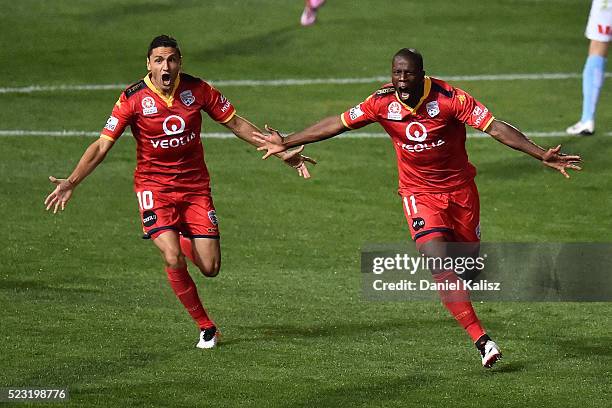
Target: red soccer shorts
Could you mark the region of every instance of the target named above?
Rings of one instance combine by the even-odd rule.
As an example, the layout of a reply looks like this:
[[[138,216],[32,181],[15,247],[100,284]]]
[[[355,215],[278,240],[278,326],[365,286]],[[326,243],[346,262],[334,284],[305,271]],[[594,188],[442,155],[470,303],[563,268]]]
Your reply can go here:
[[[150,238],[155,239],[158,235],[167,230],[174,230],[189,238],[206,238],[219,239],[218,221],[211,195],[207,193],[158,189],[147,187],[136,187],[135,190],[138,200],[144,234],[144,238]]]
[[[435,237],[442,237],[455,242],[480,242],[479,195],[475,184],[473,181],[458,189],[445,193],[418,193],[402,195],[404,213],[409,226],[412,238],[415,242],[424,243]]]

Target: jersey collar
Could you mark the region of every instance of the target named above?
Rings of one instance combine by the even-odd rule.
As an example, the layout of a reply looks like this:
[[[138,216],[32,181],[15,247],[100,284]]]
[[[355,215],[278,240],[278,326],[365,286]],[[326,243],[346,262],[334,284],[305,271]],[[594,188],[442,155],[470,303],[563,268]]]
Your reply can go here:
[[[174,99],[174,94],[180,83],[180,72],[176,80],[175,84],[169,97],[167,97],[158,89],[155,86],[151,81],[148,74],[144,77],[144,81],[146,85],[166,103],[168,107],[172,106]]]
[[[424,90],[423,95],[420,99],[416,106],[413,108],[408,105],[402,101],[396,91],[395,94],[396,99],[408,110],[412,113],[413,113],[418,110],[418,109],[426,98],[428,97],[431,89],[431,81],[430,77],[426,76],[425,75],[424,82]]]

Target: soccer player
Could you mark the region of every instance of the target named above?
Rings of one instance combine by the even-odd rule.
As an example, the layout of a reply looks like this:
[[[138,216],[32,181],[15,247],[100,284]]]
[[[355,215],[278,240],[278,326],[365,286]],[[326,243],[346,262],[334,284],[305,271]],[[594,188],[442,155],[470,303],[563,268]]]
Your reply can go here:
[[[595,130],[595,115],[601,87],[604,83],[609,42],[612,40],[612,1],[608,0],[593,0],[591,9],[585,33],[585,35],[590,41],[588,56],[583,69],[583,87],[582,85],[583,98],[582,115],[580,121],[567,128],[566,133],[573,135],[592,135]]]
[[[404,48],[395,53],[392,62],[392,82],[384,85],[361,103],[338,116],[328,117],[297,133],[284,137],[277,131],[267,127],[269,134],[255,134],[263,145],[257,150],[267,150],[264,159],[291,147],[320,141],[375,122],[379,123],[390,136],[396,152],[399,172],[399,192],[410,231],[418,251],[427,256],[446,258],[446,242],[465,242],[469,252],[478,252],[480,238],[479,198],[474,179],[477,171],[468,160],[465,144],[466,138],[465,124],[487,133],[505,145],[528,154],[568,177],[567,168],[579,170],[580,156],[566,156],[560,153],[560,146],[546,150],[535,144],[516,128],[495,118],[487,108],[468,93],[445,82],[425,75],[422,56],[417,50]],[[442,302],[467,332],[480,352],[483,367],[491,367],[501,356],[500,348],[489,337],[472,308],[467,291],[440,290]],[[449,287],[458,279],[453,271],[433,271],[435,281]]]
[[[205,163],[200,135],[203,109],[213,120],[221,123],[241,139],[257,146],[253,133],[259,129],[237,114],[233,104],[216,89],[204,81],[181,72],[182,56],[176,40],[164,34],[152,39],[146,61],[148,73],[143,79],[128,87],[120,96],[99,138],[88,147],[73,172],[66,179],[48,178],[56,187],[45,200],[46,209],[63,210],[76,188],[102,161],[126,128],[130,126],[137,143],[137,165],[134,175],[134,189],[138,200],[144,233],[161,251],[169,284],[200,329],[198,348],[212,348],[217,344],[218,333],[201,302],[194,282],[187,271],[186,256],[208,277],[214,277],[219,273],[221,261],[218,221],[211,195],[209,174]],[[287,164],[297,169],[299,175],[305,178],[310,177],[306,162],[314,163],[313,159],[300,155],[303,147],[278,156]]]
[[[317,14],[318,9],[323,6],[326,0],[305,0],[305,7],[301,16],[300,22],[302,26],[310,26],[316,22]]]

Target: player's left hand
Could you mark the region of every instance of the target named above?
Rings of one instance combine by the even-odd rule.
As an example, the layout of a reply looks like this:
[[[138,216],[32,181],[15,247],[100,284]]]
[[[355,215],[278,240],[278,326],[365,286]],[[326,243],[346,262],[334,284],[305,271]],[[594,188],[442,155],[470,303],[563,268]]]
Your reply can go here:
[[[578,155],[567,155],[560,152],[561,145],[556,146],[558,147],[548,149],[542,156],[542,163],[547,166],[552,168],[558,171],[567,178],[570,178],[570,176],[565,169],[570,169],[579,171],[583,169],[579,165],[583,159]]]
[[[49,181],[55,185],[55,189],[48,195],[44,203],[48,212],[53,206],[53,214],[57,213],[58,209],[61,208],[62,212],[65,208],[66,204],[72,196],[73,191],[75,186],[67,179],[58,179],[50,175]]]
[[[266,152],[262,159],[266,159],[272,155],[284,152],[288,149],[283,145],[284,138],[279,131],[270,127],[266,123],[265,130],[269,133],[265,134],[260,132],[253,132],[254,139],[262,145],[256,149],[259,151],[266,151]]]
[[[302,155],[301,153],[304,149],[303,145],[295,149],[279,153],[279,157],[288,165],[296,169],[300,177],[307,179],[311,177],[308,169],[306,164],[307,162],[316,165],[317,162],[313,159],[307,156]]]

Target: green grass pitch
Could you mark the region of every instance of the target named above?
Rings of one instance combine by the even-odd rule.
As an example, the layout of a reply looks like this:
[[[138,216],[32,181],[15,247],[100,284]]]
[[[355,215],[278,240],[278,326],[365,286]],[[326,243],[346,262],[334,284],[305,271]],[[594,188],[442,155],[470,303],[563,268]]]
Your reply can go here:
[[[502,347],[506,357],[493,371],[482,370],[473,344],[438,302],[366,302],[360,293],[359,249],[365,242],[400,242],[410,239],[396,190],[395,158],[388,139],[336,139],[308,147],[307,153],[320,161],[306,182],[274,160],[261,162],[259,153],[239,140],[204,139],[204,143],[222,235],[223,268],[219,277],[210,280],[192,272],[204,302],[223,332],[220,348],[203,352],[193,347],[198,331],[168,287],[159,254],[150,242],[141,240],[137,203],[132,191],[135,143],[125,135],[98,170],[78,188],[66,211],[55,217],[44,212],[42,201],[51,188],[47,176],[66,176],[92,138],[0,137],[0,213],[3,219],[0,276],[0,387],[67,386],[72,400],[53,406],[98,407],[329,407],[485,406],[492,407],[607,407],[611,398],[612,309],[609,303],[482,303],[474,306],[486,327]],[[3,4],[0,88],[40,85],[129,83],[143,77],[147,42],[158,33],[171,33],[181,42],[185,72],[215,80],[306,78],[361,78],[388,74],[390,56],[400,47],[415,46],[423,52],[428,73],[441,76],[581,71],[588,44],[583,35],[590,2],[574,0],[425,1],[329,0],[314,27],[300,28],[301,0],[151,1],[22,1]],[[612,229],[611,137],[612,95],[609,82],[603,88],[598,115],[598,136],[586,139],[564,137],[535,139],[543,145],[563,144],[566,151],[583,155],[586,169],[568,181],[534,161],[489,139],[469,139],[470,158],[479,170],[483,239],[492,242],[609,242]],[[242,115],[257,123],[293,131],[354,105],[378,87],[378,83],[351,85],[249,86],[221,88]],[[498,116],[528,131],[559,131],[578,119],[581,101],[580,79],[455,82],[483,101]],[[0,130],[101,130],[120,90],[2,93]],[[225,131],[205,119],[204,132]],[[376,125],[364,130],[381,132]]]

